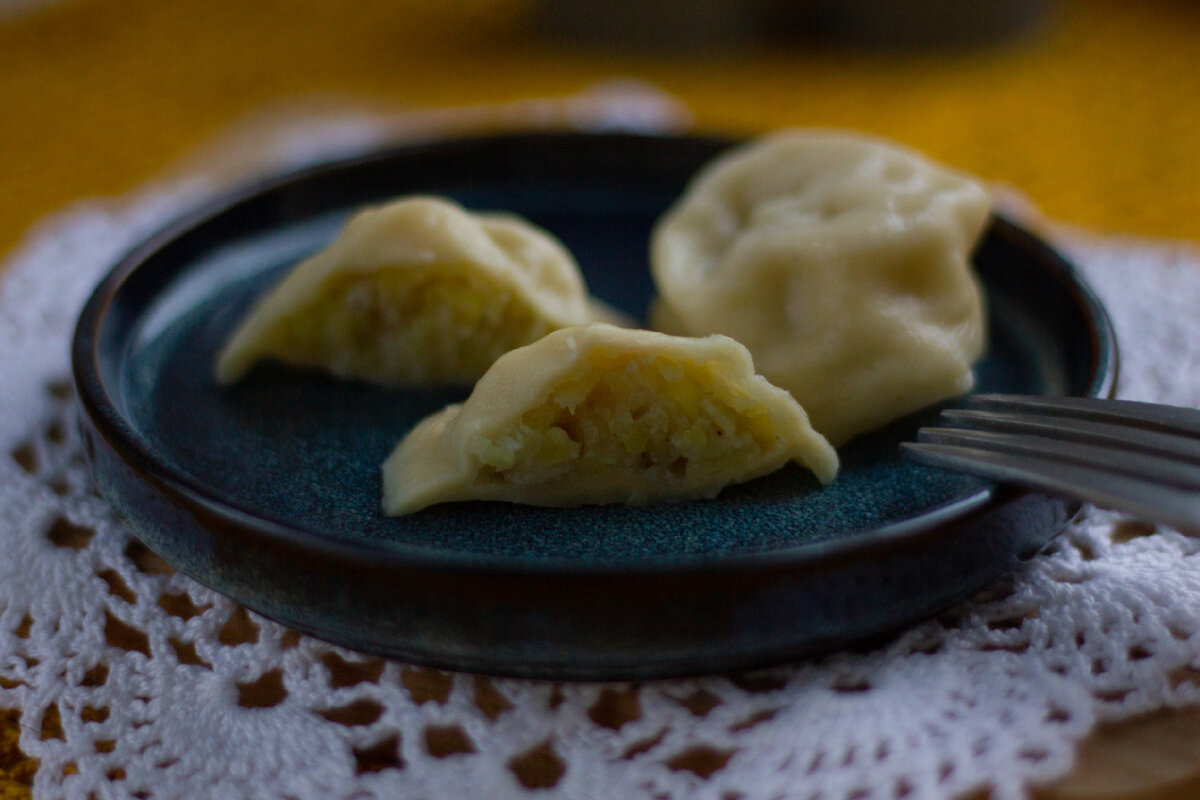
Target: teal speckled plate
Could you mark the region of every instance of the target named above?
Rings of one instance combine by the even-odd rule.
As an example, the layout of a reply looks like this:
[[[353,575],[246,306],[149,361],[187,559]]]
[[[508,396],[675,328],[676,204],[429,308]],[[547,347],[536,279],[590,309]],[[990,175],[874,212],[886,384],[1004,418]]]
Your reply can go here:
[[[399,519],[381,516],[379,465],[412,424],[465,394],[452,388],[395,392],[266,363],[232,389],[212,382],[213,356],[252,301],[300,259],[325,245],[356,206],[414,192],[448,195],[473,208],[519,212],[558,235],[577,256],[593,293],[635,315],[643,315],[653,292],[645,257],[650,228],[696,170],[729,142],[694,137],[564,134],[524,134],[408,146],[280,177],[222,200],[157,234],[113,268],[84,310],[75,341],[74,364],[98,486],[147,544],[194,578],[283,623],[350,647],[437,666],[543,677],[640,677],[717,671],[769,663],[897,630],[961,599],[1038,550],[1061,529],[1072,509],[1068,503],[901,460],[897,447],[937,410],[915,415],[843,447],[841,475],[823,490],[806,471],[794,467],[724,492],[713,501],[635,508],[620,506],[548,509],[491,503],[448,504]],[[1069,265],[1041,242],[1006,221],[995,220],[974,258],[990,300],[990,346],[977,371],[980,392],[1099,394],[1112,390],[1116,348],[1104,312]]]

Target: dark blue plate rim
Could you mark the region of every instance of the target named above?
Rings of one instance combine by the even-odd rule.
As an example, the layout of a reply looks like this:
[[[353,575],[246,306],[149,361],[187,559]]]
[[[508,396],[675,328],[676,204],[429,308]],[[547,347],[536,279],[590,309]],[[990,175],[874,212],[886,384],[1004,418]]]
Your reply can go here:
[[[161,228],[127,253],[99,283],[80,314],[72,345],[72,370],[81,405],[97,431],[128,464],[158,488],[249,534],[319,554],[323,553],[377,567],[460,569],[491,575],[573,575],[654,574],[756,569],[807,569],[882,555],[896,548],[917,546],[932,537],[955,534],[958,523],[1016,499],[1026,491],[993,483],[972,494],[908,519],[831,540],[740,553],[664,556],[651,561],[619,558],[587,561],[564,558],[530,559],[510,555],[439,551],[402,543],[380,545],[357,540],[336,539],[241,508],[212,493],[207,486],[157,458],[148,443],[121,413],[104,382],[99,363],[99,334],[113,299],[138,268],[174,240],[245,201],[321,175],[392,158],[397,154],[446,144],[445,139],[407,143],[363,154],[324,162],[262,179],[218,196]],[[997,215],[992,221],[993,229],[1060,273],[1063,286],[1086,321],[1092,358],[1087,396],[1105,397],[1114,395],[1120,360],[1113,326],[1101,301],[1080,275],[1076,267],[1044,241],[1013,222]],[[469,138],[484,146],[514,138],[584,136],[592,134],[535,132]],[[736,140],[720,136],[688,135],[690,141],[730,145]],[[603,134],[615,139],[663,138],[639,134]]]

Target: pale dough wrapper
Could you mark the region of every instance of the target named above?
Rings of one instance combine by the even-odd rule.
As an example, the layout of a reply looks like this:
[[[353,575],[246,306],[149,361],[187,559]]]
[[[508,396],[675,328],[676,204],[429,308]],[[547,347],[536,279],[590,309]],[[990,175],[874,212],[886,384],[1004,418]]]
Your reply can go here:
[[[824,132],[787,132],[766,137],[723,155],[704,169],[654,230],[651,249],[652,272],[660,295],[650,320],[658,330],[687,335],[726,334],[745,344],[764,377],[791,392],[807,411],[814,427],[836,445],[937,401],[966,392],[973,386],[972,365],[984,351],[985,327],[982,294],[969,266],[970,254],[989,216],[989,200],[981,184],[898,146],[865,137]]]
[[[592,305],[574,259],[558,241],[520,218],[511,215],[472,213],[449,201],[430,197],[410,197],[357,213],[327,248],[301,263],[263,298],[241,323],[218,358],[216,373],[219,383],[238,381],[259,359],[273,358],[296,366],[322,368],[338,376],[397,386],[427,383],[474,383],[502,353],[537,340],[551,330],[590,322],[601,309]]]
[[[727,337],[685,338],[598,323],[555,331],[536,343],[504,354],[481,379],[468,399],[422,421],[403,439],[383,465],[383,508],[388,515],[407,514],[436,503],[466,500],[495,500],[547,506],[617,503],[639,504],[713,497],[726,486],[771,473],[793,460],[811,469],[824,484],[832,480],[839,466],[836,452],[810,425],[802,407],[788,394],[757,375],[747,349]]]

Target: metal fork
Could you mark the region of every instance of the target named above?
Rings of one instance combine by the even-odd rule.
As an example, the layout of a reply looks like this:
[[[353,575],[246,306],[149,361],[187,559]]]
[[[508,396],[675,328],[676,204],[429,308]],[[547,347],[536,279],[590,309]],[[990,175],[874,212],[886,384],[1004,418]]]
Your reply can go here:
[[[955,427],[920,428],[917,443],[902,443],[902,451],[917,461],[1001,481],[1027,485],[1052,494],[1064,495],[1168,525],[1190,536],[1200,536],[1200,410],[1148,403],[1087,398],[1003,395],[979,395],[968,398],[967,408],[942,411],[942,420]]]

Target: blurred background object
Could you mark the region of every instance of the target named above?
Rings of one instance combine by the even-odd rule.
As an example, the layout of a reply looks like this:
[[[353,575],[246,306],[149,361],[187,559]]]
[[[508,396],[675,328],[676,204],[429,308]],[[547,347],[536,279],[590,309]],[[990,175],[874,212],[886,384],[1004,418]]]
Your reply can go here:
[[[6,18],[13,16],[48,5],[54,2],[59,2],[62,0],[0,0],[0,22]]]
[[[757,40],[911,50],[966,47],[999,43],[1037,28],[1055,6],[1052,0],[980,0],[971,3],[958,0],[603,0],[540,0],[534,13],[543,32],[565,41],[625,50],[673,53],[712,52]]]
[[[973,2],[958,0],[764,0],[764,34],[863,47],[905,50],[924,50],[994,45],[1036,31],[1050,16],[1056,5],[1052,0],[977,0]]]
[[[743,43],[756,33],[760,9],[757,3],[734,0],[582,0],[542,0],[533,11],[535,23],[546,38],[563,42],[638,52],[665,53],[712,52]]]

